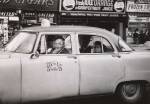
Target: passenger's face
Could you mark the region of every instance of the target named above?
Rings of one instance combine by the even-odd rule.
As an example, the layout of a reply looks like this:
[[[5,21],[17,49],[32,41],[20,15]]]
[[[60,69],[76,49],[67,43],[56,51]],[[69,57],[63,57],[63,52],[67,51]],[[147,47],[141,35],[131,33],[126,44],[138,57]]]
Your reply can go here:
[[[62,39],[59,39],[55,40],[54,44],[54,48],[60,49],[64,47],[64,43]]]
[[[101,46],[100,45],[96,45],[94,48],[94,53],[101,53],[102,51]]]

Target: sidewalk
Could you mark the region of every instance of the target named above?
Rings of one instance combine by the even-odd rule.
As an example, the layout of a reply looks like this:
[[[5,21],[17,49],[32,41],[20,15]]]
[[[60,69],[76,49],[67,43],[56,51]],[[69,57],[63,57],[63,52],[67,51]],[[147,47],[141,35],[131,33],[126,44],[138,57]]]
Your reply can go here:
[[[129,44],[132,48],[138,51],[143,51],[141,50],[150,51],[150,47],[149,47],[144,44]]]
[[[145,50],[146,51],[150,51],[150,43],[146,44],[133,44],[133,38],[131,37],[127,37],[127,43],[134,49],[138,51]]]

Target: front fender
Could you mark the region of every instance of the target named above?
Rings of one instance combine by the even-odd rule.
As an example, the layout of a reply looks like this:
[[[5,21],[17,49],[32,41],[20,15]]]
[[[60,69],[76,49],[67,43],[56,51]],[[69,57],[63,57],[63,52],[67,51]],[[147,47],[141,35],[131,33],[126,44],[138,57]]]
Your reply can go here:
[[[150,76],[149,78],[150,74],[150,54],[146,52],[134,52],[127,55],[124,55],[123,59],[125,64],[125,81],[136,80],[143,80],[149,82],[150,82]]]
[[[5,56],[0,56],[0,97],[3,102],[18,102],[20,100],[21,96],[21,68],[20,57],[15,55],[16,56],[10,55],[8,56],[10,57],[6,57],[7,55]],[[2,57],[4,58],[1,58]]]

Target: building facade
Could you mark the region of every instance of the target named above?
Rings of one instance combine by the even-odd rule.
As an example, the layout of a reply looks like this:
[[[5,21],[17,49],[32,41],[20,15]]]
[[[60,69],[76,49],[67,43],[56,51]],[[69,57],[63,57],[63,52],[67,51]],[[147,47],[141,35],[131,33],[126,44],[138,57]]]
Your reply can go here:
[[[59,22],[60,24],[79,25],[85,25],[98,27],[107,29],[108,30],[114,32],[119,35],[124,39],[126,39],[126,32],[128,17],[125,11],[126,5],[126,4],[125,0],[59,0],[61,1],[60,6],[60,13]]]
[[[150,0],[129,0],[127,1],[127,5],[126,12],[128,13],[129,19],[128,26],[129,36],[133,38],[133,43],[140,44],[142,44],[146,42],[146,41],[150,41]],[[135,35],[136,34],[138,35]]]
[[[128,0],[127,3],[127,7],[126,9],[128,10],[126,10],[129,16],[129,22],[128,27],[129,25],[129,31],[133,32],[135,29],[146,31],[146,30],[150,29],[150,0]]]
[[[9,38],[10,37],[12,36],[14,31],[19,29],[23,27],[27,27],[35,24],[39,24],[41,22],[42,18],[44,18],[49,19],[53,24],[56,20],[56,17],[58,17],[54,15],[57,15],[59,10],[59,0],[0,0],[0,31],[1,37],[4,37],[4,44],[6,40],[7,42]],[[2,36],[3,35],[5,36]]]
[[[51,21],[52,24],[65,25],[83,25],[99,27],[104,28],[115,33],[119,35],[125,40],[126,38],[126,31],[128,24],[128,17],[125,10],[126,6],[126,0],[0,0],[0,34],[3,34],[6,40],[4,41],[7,41],[9,37],[13,34],[14,30],[34,25],[39,25],[42,19],[45,18]]]

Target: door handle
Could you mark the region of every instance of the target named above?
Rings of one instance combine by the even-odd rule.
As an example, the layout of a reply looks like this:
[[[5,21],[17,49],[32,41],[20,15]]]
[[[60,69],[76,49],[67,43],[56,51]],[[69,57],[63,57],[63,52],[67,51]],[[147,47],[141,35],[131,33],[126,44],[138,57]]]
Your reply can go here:
[[[121,56],[120,55],[115,53],[115,54],[112,55],[112,57],[116,57],[120,58]]]
[[[77,59],[77,56],[68,56],[68,58],[75,59]]]

